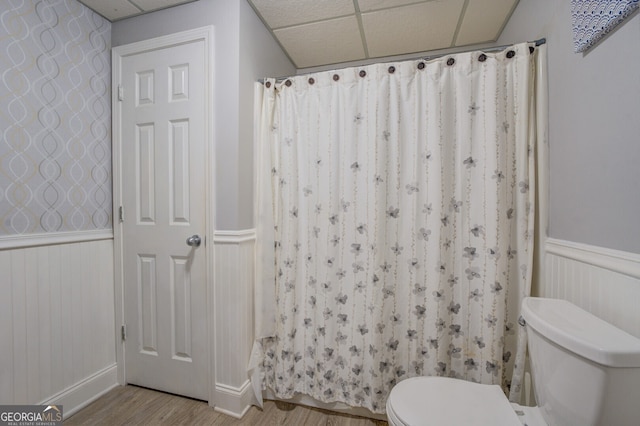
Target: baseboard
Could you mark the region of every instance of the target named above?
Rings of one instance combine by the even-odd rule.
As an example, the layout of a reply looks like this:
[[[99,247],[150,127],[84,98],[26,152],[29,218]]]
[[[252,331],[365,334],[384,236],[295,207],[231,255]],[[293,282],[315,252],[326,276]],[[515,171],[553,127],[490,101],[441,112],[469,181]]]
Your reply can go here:
[[[217,383],[215,389],[216,395],[215,399],[216,403],[214,410],[238,419],[242,418],[250,408],[253,402],[254,397],[252,388],[249,379],[238,388]]]
[[[41,405],[62,405],[65,420],[118,385],[117,380],[117,365],[113,364],[57,394],[39,403]]]

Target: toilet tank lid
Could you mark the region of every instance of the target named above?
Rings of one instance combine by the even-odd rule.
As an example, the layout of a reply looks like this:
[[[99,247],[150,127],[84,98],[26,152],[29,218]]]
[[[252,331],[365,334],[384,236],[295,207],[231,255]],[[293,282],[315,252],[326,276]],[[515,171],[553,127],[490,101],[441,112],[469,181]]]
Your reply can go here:
[[[612,367],[640,367],[640,340],[588,312],[565,300],[531,297],[523,299],[522,310],[522,315],[528,326],[553,342],[581,356],[599,364]]]

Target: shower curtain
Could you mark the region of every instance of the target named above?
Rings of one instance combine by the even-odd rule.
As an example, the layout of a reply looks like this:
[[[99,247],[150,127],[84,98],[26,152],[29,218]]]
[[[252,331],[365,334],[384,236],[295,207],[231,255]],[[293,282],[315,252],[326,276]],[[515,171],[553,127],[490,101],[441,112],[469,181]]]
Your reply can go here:
[[[530,293],[534,238],[536,143],[535,77],[538,51],[525,42],[496,53],[469,52],[430,60],[380,64],[293,77],[281,82],[271,79],[256,85],[257,155],[256,341],[251,360],[252,380],[259,399],[261,389],[270,388],[279,399],[304,394],[323,402],[341,402],[383,414],[388,393],[398,381],[414,376],[439,375],[504,386],[517,399],[525,349],[524,328],[518,325],[521,299]]]

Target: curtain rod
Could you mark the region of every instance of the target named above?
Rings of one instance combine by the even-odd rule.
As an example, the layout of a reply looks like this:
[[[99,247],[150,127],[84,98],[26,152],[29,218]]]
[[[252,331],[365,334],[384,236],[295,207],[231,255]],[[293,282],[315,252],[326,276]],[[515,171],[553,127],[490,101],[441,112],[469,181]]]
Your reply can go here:
[[[399,61],[408,61],[417,60],[421,59],[426,61],[449,55],[471,52],[475,51],[490,52],[494,52],[501,51],[509,47],[513,46],[513,44],[507,44],[509,45],[504,45],[478,49],[477,48],[465,50],[449,53],[444,53],[426,56],[423,56],[403,59]],[[317,72],[310,72],[308,73],[299,74],[292,76],[278,77],[275,79],[277,83],[284,81],[290,78],[312,74]],[[529,43],[535,43],[535,48],[546,43],[546,38],[541,38]],[[266,78],[256,80],[260,83],[265,83]],[[354,66],[347,66],[349,67],[337,68],[332,71],[353,67]]]

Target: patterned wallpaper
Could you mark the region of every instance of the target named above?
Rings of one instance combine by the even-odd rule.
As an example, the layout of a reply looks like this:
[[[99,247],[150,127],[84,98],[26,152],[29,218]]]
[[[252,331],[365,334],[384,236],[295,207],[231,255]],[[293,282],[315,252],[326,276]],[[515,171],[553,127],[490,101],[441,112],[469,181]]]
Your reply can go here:
[[[617,26],[623,22],[637,10],[640,8],[640,0],[571,0],[571,8],[574,48],[575,53],[583,52],[595,45]]]
[[[111,190],[111,155],[110,60],[111,24],[75,0],[2,0],[0,11],[0,132],[2,139],[0,146],[0,236],[107,229],[111,228],[112,195]]]

